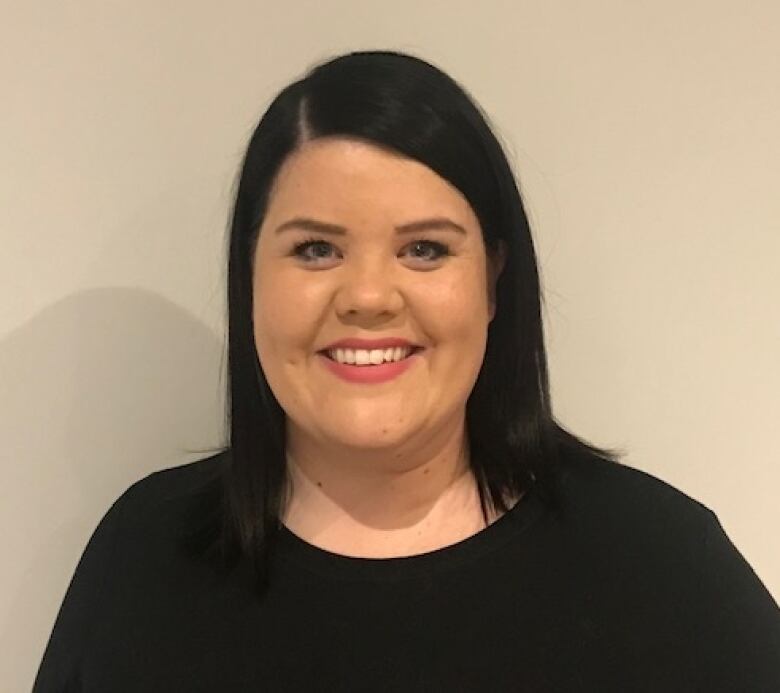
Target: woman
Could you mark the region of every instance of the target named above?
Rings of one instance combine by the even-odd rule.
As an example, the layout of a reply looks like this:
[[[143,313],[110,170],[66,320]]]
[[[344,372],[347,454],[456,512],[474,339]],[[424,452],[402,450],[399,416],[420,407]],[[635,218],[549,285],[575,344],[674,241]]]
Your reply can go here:
[[[228,272],[230,447],[205,459],[153,474],[130,487],[108,511],[89,542],[66,594],[36,680],[36,691],[780,691],[780,616],[776,603],[707,507],[651,475],[620,464],[616,454],[590,446],[559,425],[551,413],[535,251],[518,189],[504,154],[477,106],[456,82],[423,60],[393,52],[358,52],[321,64],[277,95],[252,136],[243,165],[232,217]]]

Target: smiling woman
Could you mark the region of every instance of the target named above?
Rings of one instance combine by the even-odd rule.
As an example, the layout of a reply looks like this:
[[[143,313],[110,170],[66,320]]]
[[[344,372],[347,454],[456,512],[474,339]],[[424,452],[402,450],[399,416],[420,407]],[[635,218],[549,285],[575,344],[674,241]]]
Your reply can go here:
[[[318,66],[276,95],[251,137],[242,166],[231,222],[228,265],[229,445],[213,456],[143,478],[120,496],[96,529],[67,591],[38,674],[35,691],[687,691],[780,691],[780,615],[775,602],[707,507],[657,478],[619,463],[617,454],[588,444],[555,421],[550,401],[538,269],[531,233],[511,167],[480,109],[453,78],[419,58],[386,50],[344,54]]]
[[[328,136],[304,143],[280,166],[255,250],[253,316],[254,336],[262,371],[287,418],[286,465],[297,467],[299,477],[281,519],[287,528],[316,545],[339,553],[375,557],[406,555],[445,546],[472,535],[479,526],[481,513],[463,442],[465,406],[484,359],[488,323],[492,320],[498,256],[487,258],[479,221],[463,194],[424,164],[355,138]],[[341,336],[352,340],[373,338],[375,351],[343,352],[341,362],[322,358],[320,344]],[[388,354],[389,364],[380,350],[399,338],[425,348],[413,354]],[[428,243],[446,247],[446,254],[420,258],[410,252]],[[301,261],[298,253],[314,241],[329,253]],[[306,484],[302,479],[317,480],[320,485]],[[320,238],[308,235],[319,228]]]

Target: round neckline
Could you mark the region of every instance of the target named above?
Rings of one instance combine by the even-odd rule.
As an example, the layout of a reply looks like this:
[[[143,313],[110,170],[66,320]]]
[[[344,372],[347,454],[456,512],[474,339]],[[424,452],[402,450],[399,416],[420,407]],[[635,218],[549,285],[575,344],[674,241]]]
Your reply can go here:
[[[470,536],[451,544],[425,552],[404,556],[381,558],[357,557],[336,553],[310,543],[294,533],[284,524],[280,523],[277,541],[276,554],[282,561],[321,575],[342,579],[367,580],[401,580],[441,571],[447,571],[475,560],[499,548],[533,524],[545,508],[532,487],[504,514],[492,523]]]

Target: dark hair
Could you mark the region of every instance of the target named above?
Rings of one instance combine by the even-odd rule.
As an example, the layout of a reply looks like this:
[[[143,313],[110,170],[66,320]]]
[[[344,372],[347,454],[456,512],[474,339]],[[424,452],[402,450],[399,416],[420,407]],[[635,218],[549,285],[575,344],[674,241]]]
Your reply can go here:
[[[224,569],[247,558],[258,594],[263,595],[269,579],[269,560],[280,525],[286,487],[285,416],[260,367],[253,334],[252,282],[254,252],[274,179],[285,158],[307,141],[326,136],[355,137],[419,161],[455,186],[468,200],[480,223],[487,252],[495,253],[500,239],[505,242],[506,260],[495,289],[496,313],[489,326],[484,362],[467,403],[466,418],[471,461],[486,522],[486,502],[506,513],[505,498],[533,490],[552,508],[559,508],[555,486],[560,455],[565,451],[617,463],[620,453],[594,447],[563,428],[552,415],[543,332],[539,275],[533,241],[517,184],[502,148],[488,125],[489,119],[456,81],[421,58],[393,51],[366,51],[347,53],[315,66],[302,78],[283,89],[272,102],[251,136],[242,164],[229,233],[228,284],[228,423],[231,441],[222,474],[208,551]]]

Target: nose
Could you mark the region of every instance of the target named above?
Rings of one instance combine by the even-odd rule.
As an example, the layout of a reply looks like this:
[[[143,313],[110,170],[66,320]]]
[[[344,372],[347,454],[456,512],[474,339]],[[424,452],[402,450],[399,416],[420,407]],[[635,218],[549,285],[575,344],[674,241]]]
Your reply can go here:
[[[352,262],[349,266],[345,266],[340,278],[335,299],[335,307],[338,315],[361,314],[369,315],[399,312],[404,302],[399,288],[400,274],[395,267],[379,258],[365,258]]]

